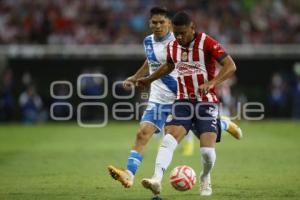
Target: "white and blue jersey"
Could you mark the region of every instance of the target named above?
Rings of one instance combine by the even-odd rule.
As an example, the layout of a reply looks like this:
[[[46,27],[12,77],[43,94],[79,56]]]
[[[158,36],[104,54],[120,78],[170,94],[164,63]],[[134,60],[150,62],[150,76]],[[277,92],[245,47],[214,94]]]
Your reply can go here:
[[[147,122],[153,124],[157,128],[157,132],[162,131],[165,123],[166,119],[171,111],[171,107],[176,97],[177,89],[177,83],[176,79],[177,75],[175,70],[167,75],[162,76],[161,78],[151,83],[149,99],[148,105],[142,117],[141,122]],[[147,58],[149,69],[149,73],[151,74],[161,66],[159,65],[166,63],[167,55],[167,46],[170,41],[174,39],[174,34],[170,32],[164,37],[159,40],[155,40],[153,34],[148,36],[144,39],[144,45],[145,53]]]
[[[147,58],[149,69],[149,73],[152,74],[162,64],[166,63],[167,55],[167,46],[170,41],[174,39],[173,33],[169,32],[166,36],[158,41],[155,40],[153,34],[148,36],[144,39],[144,45],[145,53]],[[172,104],[176,98],[177,88],[177,81],[176,69],[168,75],[165,75],[151,83],[150,94],[149,101],[162,104]]]

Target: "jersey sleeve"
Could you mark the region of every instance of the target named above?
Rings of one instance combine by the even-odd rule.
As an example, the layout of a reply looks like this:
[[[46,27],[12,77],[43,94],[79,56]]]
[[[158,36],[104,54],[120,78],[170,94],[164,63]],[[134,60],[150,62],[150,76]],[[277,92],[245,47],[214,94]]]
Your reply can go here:
[[[207,34],[204,44],[204,50],[209,54],[216,60],[219,62],[220,62],[228,55],[225,51],[223,47],[215,40],[209,36]]]

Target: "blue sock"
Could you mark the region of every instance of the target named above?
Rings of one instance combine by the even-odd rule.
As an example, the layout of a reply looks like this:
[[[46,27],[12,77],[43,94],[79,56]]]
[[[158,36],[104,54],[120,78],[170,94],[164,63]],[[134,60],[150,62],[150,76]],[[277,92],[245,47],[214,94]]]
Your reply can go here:
[[[127,170],[128,170],[134,175],[135,175],[137,170],[143,159],[143,156],[138,152],[134,150],[131,150],[129,156],[128,155]]]
[[[228,129],[229,124],[224,120],[220,120],[221,122],[221,132],[223,132],[223,131]]]

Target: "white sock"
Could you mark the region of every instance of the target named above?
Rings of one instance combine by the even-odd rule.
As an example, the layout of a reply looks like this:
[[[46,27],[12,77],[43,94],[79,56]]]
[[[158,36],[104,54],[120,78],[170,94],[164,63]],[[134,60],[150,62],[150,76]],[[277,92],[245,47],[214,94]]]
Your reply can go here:
[[[164,173],[170,164],[171,163],[174,151],[176,149],[177,145],[178,144],[176,139],[171,135],[170,134],[166,134],[163,139],[161,145],[157,154],[156,160],[155,169],[154,173],[153,178],[159,181],[161,181]]]
[[[210,173],[214,165],[216,160],[216,156],[215,149],[214,147],[202,147],[200,148],[202,160],[202,172],[201,177],[202,181],[207,178],[209,178]]]

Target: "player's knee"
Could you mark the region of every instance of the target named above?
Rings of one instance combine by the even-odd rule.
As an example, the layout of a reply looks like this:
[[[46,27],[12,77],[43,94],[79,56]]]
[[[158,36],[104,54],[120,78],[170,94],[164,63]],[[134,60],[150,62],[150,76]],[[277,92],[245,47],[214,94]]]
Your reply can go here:
[[[142,142],[144,142],[148,141],[148,140],[152,134],[151,133],[151,132],[144,129],[139,129],[136,136],[137,141]]]
[[[200,135],[200,146],[203,147],[214,148],[216,143],[217,136],[216,133],[210,132],[206,132],[201,134]]]
[[[165,131],[166,133],[172,135],[179,143],[182,139],[182,137],[183,139],[186,133],[186,130],[181,126],[167,126],[165,129]]]

